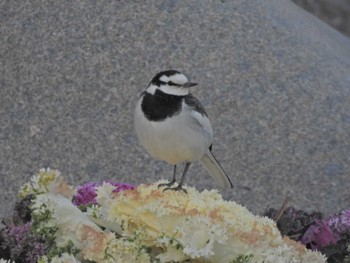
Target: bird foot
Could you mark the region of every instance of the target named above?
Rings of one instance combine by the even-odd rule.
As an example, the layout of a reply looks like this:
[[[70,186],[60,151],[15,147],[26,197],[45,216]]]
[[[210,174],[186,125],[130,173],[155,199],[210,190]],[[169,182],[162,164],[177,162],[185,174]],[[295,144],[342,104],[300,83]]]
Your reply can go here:
[[[174,187],[170,188],[172,187],[168,187],[164,189],[163,188],[163,192],[167,191],[168,190],[178,191],[182,191],[187,194],[187,190],[181,187],[183,186],[179,184],[178,186]]]
[[[172,181],[168,183],[163,183],[158,185],[158,190],[160,187],[164,187],[164,186],[168,188],[169,188],[173,185],[175,184],[175,180]]]

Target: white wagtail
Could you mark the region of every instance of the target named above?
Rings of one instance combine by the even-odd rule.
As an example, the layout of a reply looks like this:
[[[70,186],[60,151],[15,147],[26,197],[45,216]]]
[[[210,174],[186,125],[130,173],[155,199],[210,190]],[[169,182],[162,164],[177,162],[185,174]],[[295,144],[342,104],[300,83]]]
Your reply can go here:
[[[186,174],[191,163],[199,160],[220,186],[225,187],[232,187],[232,183],[212,153],[213,131],[206,112],[200,101],[191,94],[189,88],[198,84],[189,82],[186,76],[179,72],[174,70],[168,70],[159,73],[154,77],[144,92],[141,93],[136,106],[134,114],[134,124],[137,136],[141,144],[148,152],[154,158],[165,161],[174,166],[172,182],[165,184],[160,184],[159,187],[166,186],[165,190],[182,190],[186,192],[182,187]],[[177,187],[170,188],[176,181],[176,169],[177,165],[185,162],[185,167],[182,177]]]

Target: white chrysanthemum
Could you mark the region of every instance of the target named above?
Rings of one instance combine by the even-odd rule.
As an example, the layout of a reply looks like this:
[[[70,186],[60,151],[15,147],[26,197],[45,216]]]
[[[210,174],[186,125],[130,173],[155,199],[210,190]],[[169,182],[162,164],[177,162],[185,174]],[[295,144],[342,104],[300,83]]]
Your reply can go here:
[[[213,251],[214,243],[225,244],[228,238],[227,235],[227,229],[222,225],[213,223],[210,218],[206,217],[198,216],[189,218],[177,227],[178,232],[180,236],[177,240],[182,244],[184,254],[188,255],[192,258],[200,258],[198,257],[208,258],[216,253]]]
[[[303,261],[295,255],[295,251],[292,250],[288,245],[284,244],[279,246],[275,248],[272,248],[264,253],[264,263],[284,263],[286,258],[288,258],[290,263],[301,263],[305,261]]]
[[[0,259],[0,263],[15,263],[15,261],[10,260],[6,260],[2,258]]]
[[[112,222],[117,222],[116,218],[112,217],[111,218],[110,209],[112,203],[115,203],[114,195],[113,192],[114,188],[112,188],[110,184],[108,184],[104,183],[104,184],[96,189],[96,195],[97,193],[96,200],[99,205],[97,209],[102,216],[104,220]]]
[[[96,199],[98,203],[105,203],[110,201],[113,195],[113,191],[115,190],[115,186],[107,182],[104,182],[102,185],[97,187],[96,192],[97,194]]]

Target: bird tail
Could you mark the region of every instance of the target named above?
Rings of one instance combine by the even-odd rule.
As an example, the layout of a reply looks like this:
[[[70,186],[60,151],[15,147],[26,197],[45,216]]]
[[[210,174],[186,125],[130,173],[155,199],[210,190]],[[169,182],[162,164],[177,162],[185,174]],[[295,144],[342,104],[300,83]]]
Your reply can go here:
[[[217,184],[224,188],[232,188],[233,186],[232,182],[231,181],[227,175],[214,156],[210,150],[208,149],[206,154],[200,159],[200,161],[205,168],[211,175],[215,180]]]

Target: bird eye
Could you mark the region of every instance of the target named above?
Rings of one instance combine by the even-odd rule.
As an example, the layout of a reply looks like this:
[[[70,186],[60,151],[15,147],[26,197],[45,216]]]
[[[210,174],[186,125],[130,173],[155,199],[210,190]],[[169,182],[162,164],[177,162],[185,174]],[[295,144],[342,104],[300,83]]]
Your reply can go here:
[[[171,86],[180,86],[180,85],[175,83],[171,81],[170,80],[167,84]]]

